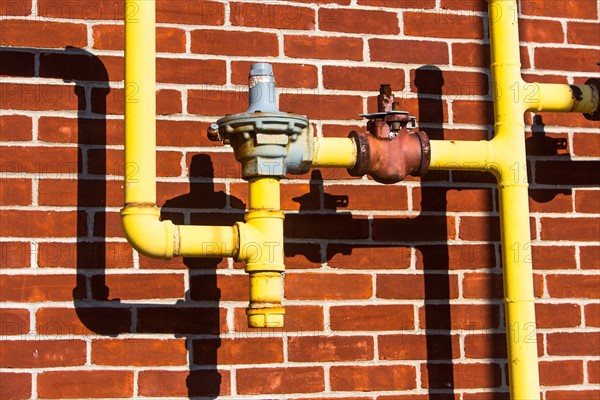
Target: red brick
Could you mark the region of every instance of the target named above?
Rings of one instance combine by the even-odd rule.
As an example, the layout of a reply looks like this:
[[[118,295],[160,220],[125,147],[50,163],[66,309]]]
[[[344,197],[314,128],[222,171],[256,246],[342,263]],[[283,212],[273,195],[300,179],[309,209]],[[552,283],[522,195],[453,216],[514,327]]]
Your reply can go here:
[[[498,274],[470,273],[465,275],[463,281],[463,295],[465,298],[486,299],[503,299],[503,283],[502,276]],[[533,276],[534,296],[540,298],[543,294],[543,279],[541,275],[535,274]]]
[[[538,328],[543,329],[547,328],[552,329],[572,327],[579,327],[581,324],[581,307],[576,304],[550,304],[536,303],[536,323]]]
[[[17,205],[31,205],[32,193],[31,179],[7,178],[0,178],[0,205],[6,206]]]
[[[382,35],[395,35],[400,33],[399,25],[399,21],[396,13],[388,12],[377,10],[349,9],[335,8],[319,8],[319,29],[323,31],[327,31],[357,33],[364,33]]]
[[[60,243],[49,242],[47,243],[40,243],[38,249],[38,267],[45,267],[76,268],[82,269],[127,268],[132,267],[133,261],[132,248],[128,243],[98,242]]]
[[[56,367],[77,366],[84,365],[86,358],[86,343],[82,340],[34,340],[30,341],[18,340],[13,341],[4,341],[0,353],[0,365],[4,368],[41,368]]]
[[[24,400],[32,398],[32,375],[28,373],[20,373],[0,372],[0,398],[8,400]],[[4,10],[1,6],[0,10]]]
[[[198,146],[205,147],[213,147],[222,146],[221,142],[215,142],[209,141],[207,137],[202,133],[206,132],[210,122],[192,121],[164,120],[157,120],[157,146],[189,147],[194,147]],[[179,133],[175,136],[173,132]]]
[[[0,335],[4,336],[7,335],[21,335],[26,334],[30,331],[29,324],[29,311],[24,309],[2,308],[0,311]]]
[[[597,66],[593,63],[588,62],[589,59],[597,59],[600,55],[600,51],[595,49],[556,48],[543,48],[539,47],[535,49],[535,64],[536,68],[541,69],[573,71],[580,71],[597,72]],[[556,57],[556,53],[560,53],[561,57]]]
[[[261,364],[282,363],[284,359],[283,352],[283,341],[279,338],[268,338],[217,339],[197,339],[193,341],[194,364],[199,365],[221,365],[244,364]]]
[[[403,97],[396,97],[396,101],[398,101],[400,110],[410,110],[411,115],[417,115],[420,123],[440,124],[448,121],[448,103],[445,101],[440,101],[436,99],[420,98],[422,99]],[[413,180],[440,181],[448,181],[446,173],[440,175],[436,178],[436,173],[440,174],[441,171],[430,171],[429,175],[434,173],[433,178],[427,178],[428,175],[422,178],[417,178],[407,177],[406,181]],[[376,101],[376,95],[368,98],[368,110],[377,110]],[[443,176],[444,177],[440,179],[439,176]]]
[[[373,339],[370,337],[359,336],[355,337],[337,336],[290,336],[288,339],[288,357],[291,362],[317,362],[364,361],[373,359],[374,349]]]
[[[157,58],[157,81],[167,83],[192,84],[224,84],[226,81],[226,63],[222,60],[202,60],[174,58]]]
[[[586,246],[584,247],[580,247],[580,263],[582,269],[600,269],[600,247],[596,246]]]
[[[562,43],[564,40],[564,34],[561,22],[528,18],[521,18],[519,21],[519,37],[522,42],[553,43]]]
[[[576,212],[583,213],[593,213],[595,214],[600,213],[600,190],[576,190],[576,202],[575,206]]]
[[[188,112],[195,114],[221,116],[225,113],[237,113],[245,111],[248,106],[248,94],[246,89],[239,91],[209,90],[190,90],[188,93]]]
[[[583,362],[579,360],[566,360],[562,361],[554,360],[553,361],[543,362],[539,363],[540,384],[544,386],[552,386],[575,385],[583,383]]]
[[[86,234],[86,221],[84,217],[77,212],[43,211],[28,211],[4,210],[0,213],[1,222],[0,233],[2,236],[15,237],[74,237]]]
[[[85,118],[76,118],[46,117],[42,116],[38,122],[38,139],[45,142],[60,143],[96,144],[100,145],[123,144],[123,120],[104,120]]]
[[[3,50],[7,48],[3,48],[2,54],[3,62],[0,66],[0,76],[29,77],[35,77],[35,55],[33,52],[25,51],[19,51]]]
[[[99,339],[92,341],[92,346],[91,350],[92,358],[92,363],[98,365],[137,366],[182,365],[187,364],[187,351],[185,347],[185,341],[181,339]]]
[[[0,147],[0,165],[4,172],[27,173],[38,173],[43,177],[48,174],[63,174],[63,177],[75,177],[79,170],[80,158],[80,153],[77,148],[67,147],[11,147]]]
[[[92,149],[88,151],[88,173],[98,175],[112,175],[123,176],[125,169],[123,150]],[[182,153],[173,151],[157,151],[157,176],[161,177],[166,176],[180,176],[182,172],[181,169],[181,161]]]
[[[108,371],[96,370],[91,371],[48,371],[40,373],[37,378],[38,396],[45,398],[56,399],[79,398],[124,398],[131,397],[133,393],[133,372],[112,370]]]
[[[152,306],[149,305],[138,310],[138,320],[137,331],[141,333],[148,333],[155,334],[160,333],[173,334],[174,331],[181,335],[190,334],[217,334],[227,332],[227,323],[226,318],[227,310],[216,307],[204,306],[186,307],[170,306],[165,307],[160,305]]]
[[[72,289],[76,286],[75,276],[71,275],[4,275],[0,281],[0,297],[1,301],[14,302],[33,302],[56,301],[73,301]]]
[[[420,299],[446,299],[458,297],[458,275],[428,274],[421,273],[412,275],[404,274],[396,274],[392,275],[386,274],[377,276],[377,297],[385,299],[409,299],[413,300]]]
[[[595,134],[583,133],[575,133],[573,137],[573,154],[580,156],[587,156],[596,157],[600,156],[600,135]]]
[[[376,7],[381,7],[401,9],[408,9],[412,8],[423,9],[430,9],[435,7],[435,0],[404,0],[400,3],[395,0],[358,0],[358,5],[364,5]]]
[[[473,14],[467,15],[460,13],[455,14],[446,12],[441,13],[404,12],[404,31],[407,36],[421,36],[439,38],[483,39],[483,28],[484,22],[482,18]]]
[[[541,238],[544,240],[568,240],[581,242],[596,241],[600,238],[600,223],[597,218],[541,218],[542,229],[541,234]],[[586,227],[586,229],[581,229],[582,225]]]
[[[367,305],[365,306],[334,306],[330,308],[331,329],[337,331],[376,331],[399,330],[410,330],[414,329],[414,309],[412,305]]]
[[[156,18],[158,22],[172,23],[190,25],[223,25],[225,18],[225,11],[224,4],[214,1],[210,1],[204,0],[199,3],[195,3],[184,0],[159,0],[156,5]]]
[[[389,83],[395,91],[404,91],[405,79],[403,70],[387,68],[365,67],[323,66],[323,84],[325,88],[332,89],[346,90],[375,91],[379,89],[380,84],[385,83]]]
[[[399,365],[386,365],[384,366],[333,366],[330,371],[331,377],[331,386],[333,391],[375,391],[398,390],[410,390],[416,388],[416,371],[413,366]]]
[[[407,218],[405,217],[376,217],[372,223],[373,239],[377,241],[397,241],[406,242],[429,241],[453,239],[455,235],[455,221],[453,217],[424,216]]]
[[[0,141],[29,141],[32,137],[32,122],[30,117],[21,115],[0,115]]]
[[[248,276],[244,274],[242,275],[202,275],[194,275],[190,277],[190,296],[193,300],[210,301],[248,301]]]
[[[0,261],[3,268],[30,268],[30,262],[31,248],[29,242],[0,242]]]
[[[38,15],[52,18],[93,20],[116,20],[123,19],[123,6],[116,1],[112,0],[106,0],[92,3],[76,2],[71,2],[67,0],[38,0]]]
[[[487,95],[489,91],[488,74],[477,72],[443,71],[443,81],[441,82],[437,79],[435,79],[438,73],[434,70],[429,70],[423,68],[418,70],[411,70],[411,90],[420,94],[429,94],[449,96],[454,100],[469,100],[476,96]]]
[[[493,125],[494,121],[493,108],[492,102],[486,101],[462,101],[461,100],[453,102],[454,120],[455,123],[461,123],[483,125]]]
[[[560,184],[572,186],[577,185],[596,185],[600,178],[600,161],[586,161],[582,169],[582,165],[576,162],[571,162],[567,160],[561,161],[537,161],[536,166],[535,183],[556,185]]]
[[[110,290],[111,298],[125,300],[157,299],[176,298],[182,297],[184,293],[183,275],[179,274],[148,274],[136,273],[135,275],[123,274],[110,274],[105,276],[105,281],[99,276],[94,277],[92,283],[93,287],[105,283]],[[152,291],[147,289],[152,287]]]
[[[123,183],[119,181],[86,180],[82,179],[78,180],[69,180],[43,179],[39,181],[38,192],[38,204],[44,206],[65,206],[76,205],[80,207],[87,206],[121,206],[123,203]],[[104,194],[101,198],[100,194]]]
[[[583,333],[551,333],[547,335],[547,351],[549,355],[570,356],[597,356],[600,352],[600,335],[596,332],[587,332]]]
[[[384,61],[398,63],[439,64],[449,64],[449,56],[448,45],[443,42],[387,39],[369,39],[370,56],[372,61]],[[393,49],[402,49],[402,51],[397,51]]]
[[[547,275],[546,277],[548,292],[551,298],[588,298],[592,299],[600,297],[600,275],[591,275],[558,274],[554,275]]]
[[[106,334],[107,333],[113,334],[125,332],[129,332],[131,321],[131,312],[129,308],[117,307],[112,308],[106,307],[79,307],[75,308],[42,308],[37,311],[36,316],[36,332],[43,336],[58,335],[92,335],[100,333]]]
[[[489,68],[491,63],[489,45],[484,45],[472,43],[452,43],[452,55],[453,65],[462,66],[471,66],[476,67]]]
[[[263,395],[268,394],[309,393],[314,393],[324,391],[324,370],[320,367],[299,367],[297,368],[273,368],[265,369],[261,368],[243,369],[237,369],[237,390],[238,394],[246,395],[259,394]]]
[[[332,243],[327,245],[327,252],[328,266],[332,268],[355,269],[405,269],[410,266],[411,254],[410,248],[406,247],[379,247],[375,246],[363,247],[352,245],[348,245]]]
[[[506,338],[505,334],[469,334],[465,336],[465,357],[471,359],[506,359],[507,355],[506,344]]]
[[[271,63],[273,67],[276,83],[278,88],[316,88],[318,82],[317,69],[315,65],[303,64]],[[232,84],[247,85],[251,62],[243,61],[233,61],[231,66],[232,70]]]
[[[458,10],[477,12],[477,11],[486,12],[488,9],[487,5],[484,1],[483,3],[478,0],[442,0],[441,5],[441,9]]]
[[[567,21],[567,42],[572,44],[593,45],[591,46],[597,45],[597,39],[600,35],[600,26],[597,22],[593,23],[582,22],[574,21]]]
[[[585,325],[593,327],[600,327],[600,304],[589,304],[585,306]]]
[[[494,268],[496,264],[495,253],[495,248],[491,245],[455,245],[443,246],[439,245],[423,246],[417,246],[416,251],[417,260],[416,265],[417,269],[434,270],[444,270],[448,269],[452,270],[463,269],[481,269]]]
[[[573,19],[595,19],[597,14],[597,6],[596,2],[592,1],[566,0],[552,2],[548,2],[543,0],[522,0],[520,6],[521,13],[525,18],[532,17],[546,16]]]
[[[124,46],[124,27],[121,25],[93,25],[93,32],[94,48],[106,50],[123,50]],[[186,41],[185,30],[174,28],[156,27],[156,48],[157,52],[175,53],[186,53]]]
[[[277,56],[279,51],[277,36],[272,33],[237,31],[211,30],[194,30],[191,34],[191,49],[193,53],[222,55],[233,56]]]
[[[3,108],[8,109],[43,111],[48,110],[77,110],[80,105],[73,86],[61,85],[54,85],[10,83],[2,83],[0,86],[0,98],[3,104]]]
[[[372,297],[372,278],[370,275],[352,274],[310,273],[292,273],[286,274],[285,283],[285,293],[287,299],[302,300],[337,300],[366,299]]]
[[[600,361],[590,361],[587,363],[588,375],[588,379],[590,383],[596,383],[596,384],[600,383]]]
[[[441,389],[463,389],[486,388],[494,388],[499,387],[502,383],[502,377],[500,365],[488,363],[484,364],[465,364],[456,363],[452,364],[421,364],[421,383],[424,388]]]
[[[314,30],[315,26],[315,12],[312,8],[306,7],[289,6],[273,4],[247,3],[240,3],[234,2],[230,4],[230,12],[229,17],[233,26],[247,26],[277,29],[308,30]]]
[[[369,220],[363,217],[353,217],[349,215],[321,214],[287,214],[284,224],[284,230],[288,238],[333,239],[340,240],[347,239],[366,239],[368,235]]]
[[[410,334],[406,333],[397,335],[380,335],[378,340],[379,350],[379,357],[383,360],[446,360],[460,357],[460,341],[458,335],[426,334]]]
[[[100,88],[92,88],[92,111],[99,114],[116,115],[124,115],[125,91],[122,89],[111,88],[107,96],[106,89]],[[164,89],[156,91],[157,115],[179,114],[182,110],[181,94],[178,90]]]
[[[280,97],[280,110],[306,115],[311,119],[328,119],[332,120],[337,119],[356,119],[362,111],[362,100],[359,96],[341,95],[317,94],[282,94]]]
[[[363,50],[363,39],[346,37],[328,37],[306,36],[298,36],[286,35],[284,39],[285,56],[296,58],[306,58],[308,57],[317,59],[340,60],[362,60]]]
[[[480,305],[478,304],[455,304],[451,305],[429,305],[420,307],[419,312],[420,327],[423,329],[437,329],[464,330],[487,329],[494,329],[498,327],[500,322],[500,318],[499,313],[501,305],[497,304]]]
[[[549,390],[546,393],[546,400],[572,400],[574,395],[578,397],[575,398],[584,399],[594,399],[600,396],[600,390],[559,390],[555,391]]]
[[[230,394],[230,372],[226,370],[211,370],[175,371],[170,371],[152,370],[140,371],[138,380],[139,392],[140,396],[159,397],[169,397],[174,396],[182,398],[216,395],[226,395]]]
[[[533,265],[534,269],[539,270],[564,269],[576,269],[575,248],[571,246],[553,246],[531,246]]]
[[[52,22],[33,20],[14,20],[6,19],[0,22],[0,29],[2,32],[0,39],[0,45],[11,46],[20,46],[50,48],[62,48],[67,45],[79,48],[87,46],[87,39],[86,26],[83,24],[77,24],[65,22]],[[33,36],[31,32],[37,32]]]
[[[464,393],[462,400],[510,400],[510,392],[502,392],[498,389],[492,392],[482,392]]]
[[[438,187],[422,186],[413,189],[413,209],[416,211],[437,211],[462,212],[493,211],[493,191],[489,189],[470,188],[458,189],[443,187]]]
[[[31,2],[33,0],[16,0],[14,1],[6,2],[0,4],[0,15],[26,16],[31,14],[32,7]]]
[[[565,213],[573,211],[572,192],[569,190],[563,191],[551,189],[529,189],[529,204],[530,212],[555,213]]]
[[[247,327],[247,317],[244,308],[235,309],[234,316],[234,323],[235,331],[242,335],[246,332],[267,332],[272,333],[273,331],[296,332],[309,331],[313,332],[322,331],[324,327],[323,310],[321,306],[306,305],[302,306],[286,306],[285,322],[285,326],[281,329],[267,328],[258,330],[254,328],[251,329]]]

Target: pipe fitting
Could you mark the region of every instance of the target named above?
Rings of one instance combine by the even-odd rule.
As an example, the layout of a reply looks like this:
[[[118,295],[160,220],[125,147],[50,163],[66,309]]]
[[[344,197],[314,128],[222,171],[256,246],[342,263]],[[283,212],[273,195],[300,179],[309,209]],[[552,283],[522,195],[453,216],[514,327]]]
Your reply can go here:
[[[134,204],[132,205],[126,205],[121,211],[123,229],[126,237],[130,244],[140,253],[146,256],[163,259],[170,259],[178,254],[178,232],[175,225],[170,220],[160,221],[160,210],[153,204]]]
[[[595,111],[588,113],[584,113],[585,118],[589,120],[596,121],[600,121],[600,78],[590,78],[584,83],[592,88],[592,101],[595,106]]]

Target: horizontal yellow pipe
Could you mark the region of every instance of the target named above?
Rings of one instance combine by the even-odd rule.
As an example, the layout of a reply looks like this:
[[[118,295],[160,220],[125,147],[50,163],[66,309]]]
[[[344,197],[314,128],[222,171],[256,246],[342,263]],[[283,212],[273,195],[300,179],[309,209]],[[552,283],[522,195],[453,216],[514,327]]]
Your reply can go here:
[[[566,112],[593,113],[598,107],[599,98],[590,85],[546,84],[533,84],[535,88],[536,100],[535,104],[527,104],[527,110],[538,112],[544,111],[553,112]]]
[[[314,137],[314,153],[312,166],[315,168],[351,168],[355,165],[357,156],[357,149],[354,140],[349,138],[318,138]]]
[[[178,255],[184,257],[235,257],[238,251],[238,231],[236,226],[177,226],[179,235],[179,244]]]
[[[490,151],[490,143],[487,141],[458,141],[430,140],[431,154],[430,169],[435,170],[470,170],[487,171],[493,168]]]

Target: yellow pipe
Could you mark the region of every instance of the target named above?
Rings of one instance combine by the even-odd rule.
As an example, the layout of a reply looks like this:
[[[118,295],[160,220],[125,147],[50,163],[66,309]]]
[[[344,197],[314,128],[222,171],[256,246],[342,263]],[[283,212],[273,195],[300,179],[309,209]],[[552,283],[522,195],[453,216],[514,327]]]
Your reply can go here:
[[[176,226],[170,221],[160,221],[160,211],[156,206],[156,127],[155,15],[155,1],[135,0],[125,0],[125,7],[125,189],[125,206],[121,212],[124,232],[131,245],[140,253],[150,257],[167,259],[177,256],[210,257],[231,257],[238,253],[238,227]]]
[[[538,112],[542,111],[561,112],[593,113],[598,108],[599,96],[590,85],[543,84],[534,83],[535,104],[528,104],[527,110]]]
[[[283,327],[285,310],[281,305],[283,283],[282,276],[284,270],[283,225],[284,215],[280,210],[280,183],[278,178],[269,177],[253,178],[249,183],[249,209],[245,215],[245,224],[239,226],[240,238],[240,249],[238,258],[246,262],[246,272],[250,273],[249,286],[250,303],[247,309],[248,323],[249,327]]]
[[[314,153],[312,166],[315,168],[352,168],[356,161],[357,153],[357,149],[353,139],[347,138],[318,138],[314,137]]]

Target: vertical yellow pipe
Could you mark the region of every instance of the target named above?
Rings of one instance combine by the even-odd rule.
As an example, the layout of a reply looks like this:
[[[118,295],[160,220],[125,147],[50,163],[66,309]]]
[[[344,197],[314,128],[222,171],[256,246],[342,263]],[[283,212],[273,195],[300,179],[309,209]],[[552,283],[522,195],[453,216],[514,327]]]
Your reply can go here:
[[[125,5],[125,158],[125,204],[154,204],[156,200],[156,138],[155,117],[156,113],[155,22],[155,1],[126,0]]]
[[[249,181],[249,200],[248,211],[245,216],[246,223],[240,227],[240,258],[246,261],[246,270],[249,274],[249,291],[250,303],[247,309],[248,323],[249,327],[282,327],[284,323],[284,317],[285,311],[281,304],[283,293],[282,273],[284,272],[283,224],[284,216],[280,209],[280,185],[279,178],[271,177],[259,177]]]
[[[540,399],[532,267],[531,262],[531,255],[525,144],[523,114],[526,109],[524,102],[524,82],[521,78],[518,27],[518,12],[516,0],[489,0],[489,10],[492,64],[491,68],[494,92],[495,135],[492,141],[492,156],[497,162],[498,167],[495,172],[499,186],[500,213],[506,329],[510,391],[512,399]]]

